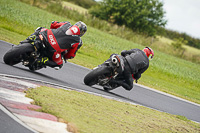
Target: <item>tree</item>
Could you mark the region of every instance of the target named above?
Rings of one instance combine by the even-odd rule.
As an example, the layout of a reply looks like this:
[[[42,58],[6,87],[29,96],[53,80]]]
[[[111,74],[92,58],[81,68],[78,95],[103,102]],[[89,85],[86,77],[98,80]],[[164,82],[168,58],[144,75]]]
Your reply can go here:
[[[142,32],[147,34],[150,36],[154,36],[156,33],[156,27],[162,26],[166,26],[165,25],[167,21],[163,19],[164,15],[163,7],[163,3],[158,0],[104,0],[89,10],[90,14],[91,14],[96,17],[115,23],[119,25],[124,25],[130,28],[135,31]]]

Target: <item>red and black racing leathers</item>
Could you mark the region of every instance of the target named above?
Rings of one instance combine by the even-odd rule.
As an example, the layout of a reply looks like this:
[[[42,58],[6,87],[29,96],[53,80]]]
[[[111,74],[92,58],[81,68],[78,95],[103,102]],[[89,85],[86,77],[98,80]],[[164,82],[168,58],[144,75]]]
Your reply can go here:
[[[65,60],[74,58],[78,49],[82,46],[82,41],[79,35],[80,35],[80,29],[75,25],[71,25],[71,23],[67,21],[65,22],[59,22],[55,21],[51,23],[50,29],[42,28],[40,32],[39,33],[40,38],[43,42],[47,48],[46,55],[49,59],[50,60],[45,61],[45,65],[52,67],[54,67],[58,66],[61,68],[63,64],[62,56]]]

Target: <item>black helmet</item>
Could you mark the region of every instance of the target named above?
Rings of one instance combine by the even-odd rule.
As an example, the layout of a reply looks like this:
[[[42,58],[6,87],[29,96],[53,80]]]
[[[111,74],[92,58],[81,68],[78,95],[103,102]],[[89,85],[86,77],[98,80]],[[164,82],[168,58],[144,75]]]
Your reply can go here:
[[[80,36],[83,36],[87,30],[87,27],[85,23],[81,21],[78,22],[74,24],[79,27],[80,31]]]

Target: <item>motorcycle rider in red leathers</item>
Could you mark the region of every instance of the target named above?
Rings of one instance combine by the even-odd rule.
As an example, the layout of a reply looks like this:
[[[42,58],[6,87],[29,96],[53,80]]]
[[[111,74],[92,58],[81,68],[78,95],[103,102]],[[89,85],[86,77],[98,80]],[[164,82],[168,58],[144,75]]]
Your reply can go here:
[[[66,60],[74,58],[78,49],[82,46],[82,41],[80,37],[84,35],[87,30],[87,28],[86,24],[80,21],[76,23],[73,25],[69,22],[68,21],[62,22],[53,21],[51,24],[50,29],[48,29],[41,27],[37,28],[33,34],[29,36],[29,37],[25,40],[20,43],[29,42],[33,42],[36,47],[40,49],[44,43],[46,50],[42,51],[45,53],[45,57],[37,60],[40,65],[52,67],[56,69],[60,69],[63,65],[63,57],[66,62]]]

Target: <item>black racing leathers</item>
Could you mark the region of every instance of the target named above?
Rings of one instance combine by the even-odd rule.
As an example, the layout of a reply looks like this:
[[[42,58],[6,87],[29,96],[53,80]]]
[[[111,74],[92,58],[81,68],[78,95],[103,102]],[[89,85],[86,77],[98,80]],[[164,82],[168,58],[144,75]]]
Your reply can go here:
[[[121,79],[116,79],[111,81],[111,83],[118,84],[116,85],[121,86],[123,87],[127,90],[131,90],[133,87],[133,82],[135,78],[137,82],[137,80],[141,77],[141,74],[147,70],[149,66],[149,60],[146,55],[142,50],[138,49],[133,49],[129,50],[125,50],[121,52],[121,55],[125,57],[125,61],[124,62],[125,67],[124,71],[119,75],[124,77]]]
[[[147,70],[149,66],[149,60],[145,53],[142,50],[138,49],[132,49],[130,50],[125,50],[121,52],[121,55],[125,57],[128,63],[131,70],[131,72],[134,76],[134,78],[138,80],[141,76],[141,74]]]
[[[125,65],[124,71],[120,74],[118,76],[116,79],[110,81],[111,86],[114,86],[111,84],[116,84],[117,86],[121,86],[127,90],[131,90],[133,87],[133,81],[134,81],[132,77],[132,75],[130,71],[130,69],[126,61],[124,61],[124,65]]]

